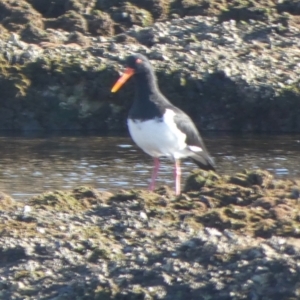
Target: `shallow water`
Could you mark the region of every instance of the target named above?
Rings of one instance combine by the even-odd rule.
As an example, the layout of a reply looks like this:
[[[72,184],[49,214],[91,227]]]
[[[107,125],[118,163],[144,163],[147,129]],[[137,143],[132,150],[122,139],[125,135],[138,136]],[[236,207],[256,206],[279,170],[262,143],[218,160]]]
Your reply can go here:
[[[0,190],[12,195],[15,199],[24,200],[36,194],[49,190],[60,189],[64,190],[73,188],[79,185],[90,185],[99,190],[108,190],[113,191],[121,189],[144,188],[148,186],[152,168],[152,159],[137,148],[128,136],[100,136],[96,134],[86,136],[69,133],[45,136],[32,134],[25,136],[6,134],[0,135]],[[215,159],[219,173],[228,174],[246,169],[262,168],[269,170],[277,177],[283,177],[300,178],[300,135],[249,135],[205,134],[203,138],[211,154]],[[173,163],[167,159],[162,159],[158,180],[158,184],[167,184],[173,187]],[[188,176],[189,172],[197,167],[191,162],[187,160],[182,162],[183,180]]]

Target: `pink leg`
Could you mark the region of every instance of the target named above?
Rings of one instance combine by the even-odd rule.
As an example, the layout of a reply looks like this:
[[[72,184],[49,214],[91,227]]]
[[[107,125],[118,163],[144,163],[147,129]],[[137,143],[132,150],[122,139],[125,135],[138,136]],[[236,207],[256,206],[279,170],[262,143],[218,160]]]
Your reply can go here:
[[[180,195],[181,191],[181,173],[180,162],[179,160],[175,160],[175,168],[174,172],[175,182],[175,191],[176,195]]]
[[[160,158],[155,157],[154,160],[154,166],[152,174],[151,181],[149,188],[150,191],[153,191],[155,187],[155,180],[156,180],[160,164],[159,159]]]

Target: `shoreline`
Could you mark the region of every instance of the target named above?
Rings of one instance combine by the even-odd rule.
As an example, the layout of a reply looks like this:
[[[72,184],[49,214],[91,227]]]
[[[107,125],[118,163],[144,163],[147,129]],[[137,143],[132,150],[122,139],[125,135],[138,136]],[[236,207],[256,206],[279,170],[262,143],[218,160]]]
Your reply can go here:
[[[298,241],[300,234],[300,182],[293,180],[278,180],[265,170],[240,172],[232,176],[219,176],[213,172],[195,170],[187,180],[184,193],[177,198],[169,187],[161,186],[154,193],[143,190],[122,190],[117,193],[100,192],[90,187],[79,187],[67,192],[54,191],[35,196],[25,203],[16,203],[7,195],[1,194],[0,210],[1,218],[0,229],[1,275],[0,295],[4,299],[71,299],[75,297],[88,300],[105,299],[136,299],[142,297],[149,299],[204,299],[208,297],[222,299],[242,299],[246,297],[292,299],[299,297],[298,275],[299,271],[300,245]]]

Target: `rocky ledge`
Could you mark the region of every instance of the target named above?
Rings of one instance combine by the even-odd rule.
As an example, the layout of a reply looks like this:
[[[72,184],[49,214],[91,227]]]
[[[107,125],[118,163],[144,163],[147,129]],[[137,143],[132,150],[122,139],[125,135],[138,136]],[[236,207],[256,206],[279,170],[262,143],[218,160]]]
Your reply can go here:
[[[125,86],[117,95],[111,95],[110,89],[122,68],[122,60],[128,53],[139,52],[146,54],[156,68],[162,90],[171,101],[187,112],[201,129],[247,131],[300,131],[300,94],[299,57],[300,39],[299,2],[295,0],[275,1],[205,1],[183,0],[169,1],[161,0],[129,1],[125,3],[117,0],[79,1],[74,0],[62,1],[20,1],[6,0],[1,2],[0,47],[0,129],[21,130],[47,130],[68,129],[113,131],[125,129],[125,120],[132,96],[132,85]]]
[[[219,176],[214,173],[195,170],[187,180],[184,193],[178,197],[167,187],[160,187],[154,193],[140,190],[121,191],[115,194],[100,191],[87,187],[79,187],[69,192],[53,191],[36,196],[24,203],[19,203],[2,193],[0,197],[0,298],[17,300],[32,299],[83,299],[87,300],[114,299],[162,299],[183,300],[232,299],[297,300],[300,296],[299,274],[300,244],[300,205],[299,201],[300,181],[274,179],[271,174],[263,170],[247,171],[230,176]]]

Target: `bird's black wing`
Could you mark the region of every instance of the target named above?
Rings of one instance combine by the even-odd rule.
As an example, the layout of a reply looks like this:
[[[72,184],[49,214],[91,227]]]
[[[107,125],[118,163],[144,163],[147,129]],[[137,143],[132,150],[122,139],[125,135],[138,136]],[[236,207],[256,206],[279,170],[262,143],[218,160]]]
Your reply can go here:
[[[199,147],[203,150],[201,152],[197,151],[193,151],[192,148],[190,150],[192,155],[190,156],[199,167],[206,170],[215,170],[215,164],[213,160],[210,156],[200,135],[196,127],[190,117],[178,108],[173,106],[172,110],[174,110],[176,114],[174,117],[174,120],[179,130],[186,134],[186,144],[189,146],[194,146]]]

